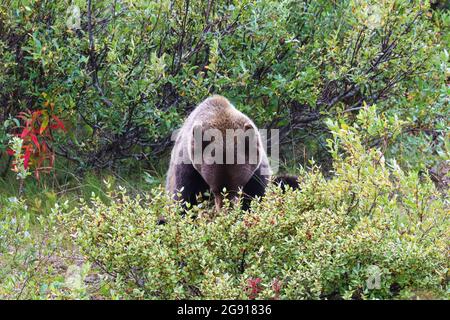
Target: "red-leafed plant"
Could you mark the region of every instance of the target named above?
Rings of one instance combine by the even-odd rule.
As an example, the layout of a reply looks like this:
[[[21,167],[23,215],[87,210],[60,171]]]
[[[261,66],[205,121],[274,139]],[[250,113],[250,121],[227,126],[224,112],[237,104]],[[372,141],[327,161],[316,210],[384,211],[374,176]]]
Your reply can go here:
[[[277,300],[279,299],[282,286],[282,285],[281,281],[276,278],[276,279],[273,280],[272,285],[272,290],[273,290],[275,294],[273,298],[273,299]]]
[[[53,134],[57,131],[66,131],[64,124],[57,116],[51,113],[52,112],[55,104],[46,102],[44,106],[50,106],[50,111],[46,109],[22,112],[16,117],[22,120],[23,125],[17,135],[23,140],[22,146],[23,152],[21,156],[23,160],[23,165],[25,169],[33,168],[36,179],[39,179],[40,173],[43,172],[49,172],[53,167],[55,158],[55,154],[50,145],[49,142],[53,141]],[[16,165],[13,161],[12,166],[12,170],[17,171]],[[14,155],[14,151],[10,149],[8,152],[10,155]]]
[[[247,280],[247,292],[249,299],[256,299],[256,298],[261,290],[262,290],[260,286],[261,282],[261,278],[257,277],[258,278],[251,278]]]

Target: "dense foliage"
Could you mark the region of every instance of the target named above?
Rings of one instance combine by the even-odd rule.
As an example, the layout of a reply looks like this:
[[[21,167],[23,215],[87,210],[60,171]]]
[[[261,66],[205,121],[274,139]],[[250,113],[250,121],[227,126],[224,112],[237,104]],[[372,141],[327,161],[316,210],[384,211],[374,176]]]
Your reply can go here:
[[[193,298],[223,299],[270,298],[290,299],[343,297],[348,298],[410,298],[423,290],[433,297],[444,296],[448,269],[448,199],[444,201],[428,177],[415,173],[405,174],[395,162],[387,163],[378,149],[364,150],[356,128],[332,123],[334,140],[330,140],[330,148],[334,158],[334,178],[327,181],[316,167],[302,173],[300,181],[301,190],[291,190],[284,194],[274,187],[261,202],[254,202],[249,213],[229,207],[212,217],[205,203],[182,216],[179,206],[158,189],[145,197],[131,197],[123,190],[111,193],[108,204],[93,196],[90,203],[83,202],[79,208],[64,214],[62,209],[56,210],[88,259],[96,264],[115,281],[114,285],[125,297],[178,299]],[[343,160],[336,152],[340,148],[347,155]],[[166,218],[167,224],[157,224],[162,214]],[[372,270],[378,279],[370,280]]]
[[[246,298],[250,299],[349,298],[448,298],[449,193],[450,173],[449,70],[450,18],[448,1],[426,0],[174,0],[2,0],[0,7],[0,298],[62,299],[133,298]],[[160,186],[166,173],[171,134],[198,103],[213,93],[224,95],[260,127],[280,129],[282,170],[298,174],[301,189],[283,192],[273,185],[261,201],[255,201],[248,213],[229,206],[215,214],[208,200],[183,215],[179,204],[169,199]],[[167,224],[156,224],[164,216]]]
[[[308,158],[314,157],[319,161],[323,156],[326,128],[323,123],[324,116],[344,117],[351,121],[364,102],[370,104],[377,103],[380,111],[386,111],[407,121],[404,138],[391,152],[409,155],[400,160],[408,163],[411,148],[419,147],[429,154],[442,147],[448,109],[447,89],[445,83],[448,53],[444,48],[448,42],[449,11],[432,11],[427,1],[406,1],[402,0],[366,1],[355,0],[327,1],[211,1],[189,0],[138,1],[118,0],[77,1],[7,0],[0,8],[0,87],[0,123],[26,109],[42,109],[52,103],[58,115],[66,120],[69,131],[55,147],[59,154],[75,161],[78,167],[116,168],[120,160],[132,158],[156,161],[170,145],[170,133],[196,104],[211,93],[225,94],[261,127],[280,128],[283,142],[300,139],[307,146]],[[412,166],[421,165],[413,156]],[[432,150],[426,149],[430,142],[436,146]],[[427,163],[434,164],[429,156]]]

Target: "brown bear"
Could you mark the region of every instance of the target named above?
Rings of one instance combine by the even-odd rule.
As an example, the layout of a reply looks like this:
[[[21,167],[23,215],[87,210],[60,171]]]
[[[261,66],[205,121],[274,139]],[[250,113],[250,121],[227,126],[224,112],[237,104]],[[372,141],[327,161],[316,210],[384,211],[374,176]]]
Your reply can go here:
[[[242,208],[247,209],[252,198],[263,195],[272,174],[269,163],[259,131],[253,122],[245,115],[239,111],[225,98],[221,96],[215,95],[201,102],[190,114],[177,134],[172,152],[166,183],[166,190],[177,199],[192,204],[197,204],[197,195],[209,190],[214,196],[216,209],[221,209],[223,202],[223,191],[225,191],[230,200],[236,200],[239,190],[243,196]]]

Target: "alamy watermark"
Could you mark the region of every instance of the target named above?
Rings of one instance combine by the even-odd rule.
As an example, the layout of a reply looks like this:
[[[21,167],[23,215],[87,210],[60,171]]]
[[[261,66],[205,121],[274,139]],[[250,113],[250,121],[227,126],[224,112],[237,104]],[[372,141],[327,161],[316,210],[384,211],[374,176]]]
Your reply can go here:
[[[215,164],[240,165],[246,164],[258,166],[262,161],[263,157],[266,155],[269,161],[269,167],[261,166],[262,174],[278,173],[279,163],[279,129],[273,129],[270,130],[264,129],[257,130],[253,128],[245,130],[241,129],[226,129],[224,132],[218,129],[212,128],[204,130],[199,126],[195,126],[185,148],[175,155],[175,164],[211,165]],[[171,139],[175,142],[179,133],[179,129],[173,132]]]

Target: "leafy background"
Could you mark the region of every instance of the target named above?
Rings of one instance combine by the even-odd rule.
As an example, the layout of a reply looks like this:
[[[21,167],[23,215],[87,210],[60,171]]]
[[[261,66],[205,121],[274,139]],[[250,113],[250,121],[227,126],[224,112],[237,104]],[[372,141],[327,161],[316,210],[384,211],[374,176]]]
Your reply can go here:
[[[4,0],[0,6],[0,239],[0,297],[13,298],[176,298],[184,297],[371,298],[446,297],[448,263],[445,252],[448,243],[449,119],[449,9],[446,1],[363,0],[307,1],[162,0],[158,1],[130,0]],[[259,249],[268,250],[267,244],[233,238],[246,217],[234,211],[216,221],[198,220],[194,225],[164,209],[155,194],[164,179],[171,144],[170,135],[197,104],[212,93],[224,94],[261,128],[280,129],[282,171],[300,174],[302,190],[284,195],[271,192],[261,204],[256,204],[250,216],[263,220],[290,211],[281,223],[291,224],[301,231],[258,226],[255,234],[272,234],[280,240],[274,250],[285,248],[290,262],[282,265],[274,253],[267,262],[255,261]],[[62,119],[64,130],[48,129],[39,140],[55,158],[47,175],[21,178],[9,168],[19,159],[7,152],[13,137],[23,130],[22,112],[47,114],[47,118],[37,118],[38,132],[47,119]],[[132,243],[136,249],[131,256],[122,241],[92,241],[104,233],[116,240],[118,229],[125,228],[124,238],[136,239],[133,228],[147,221],[149,213],[133,201],[126,205],[116,198],[121,185],[127,188],[125,195],[147,197],[153,215],[173,215],[174,225],[152,234]],[[202,252],[187,245],[202,233],[221,241],[229,236],[236,242],[226,258],[213,250]],[[317,247],[307,247],[302,229],[317,218],[324,219],[316,228],[333,234],[331,247],[323,243],[327,237],[317,239]],[[364,281],[368,266],[375,264],[382,268],[385,282],[379,291],[368,291]],[[353,239],[355,227],[377,235],[386,223],[390,233],[378,252],[373,251],[376,235],[365,242]],[[157,261],[172,261],[171,270],[139,270],[155,252],[142,250],[150,245],[161,252]],[[165,239],[173,236],[172,227],[185,233],[187,239],[172,246],[187,246],[182,260]],[[232,255],[246,243],[248,255],[245,269]],[[77,13],[73,6],[79,8],[80,28],[67,25]],[[29,171],[38,171],[38,153],[30,161]],[[98,215],[121,225],[102,225],[102,220],[90,221]],[[333,261],[337,247],[348,255]],[[315,182],[320,192],[307,192]],[[93,202],[98,210],[85,215]],[[320,258],[307,258],[315,252],[323,252]],[[400,240],[398,251],[388,249]],[[314,198],[319,207],[307,207]],[[224,284],[213,293],[214,283]],[[158,283],[148,282],[157,274]],[[384,251],[388,260],[379,261]],[[220,222],[232,229],[220,229]],[[415,223],[419,229],[407,232]],[[268,205],[281,202],[280,208]],[[115,211],[124,214],[119,220]]]

